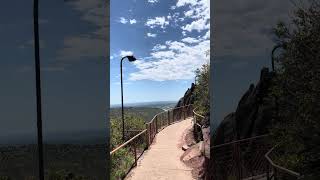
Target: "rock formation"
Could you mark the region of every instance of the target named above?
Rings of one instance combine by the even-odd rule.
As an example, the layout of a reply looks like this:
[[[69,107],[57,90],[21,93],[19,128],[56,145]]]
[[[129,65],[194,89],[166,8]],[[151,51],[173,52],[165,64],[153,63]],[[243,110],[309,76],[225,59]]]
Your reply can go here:
[[[184,142],[186,144],[181,147],[186,152],[181,156],[181,160],[188,166],[192,168],[192,174],[194,178],[199,179],[204,179],[206,170],[210,157],[210,115],[209,113],[204,115],[205,119],[202,121],[204,122],[201,127],[195,125],[185,133]],[[194,104],[195,98],[194,91],[196,87],[194,83],[192,83],[190,88],[186,91],[184,95],[178,102],[176,106],[177,107],[185,106],[190,104]]]
[[[183,97],[181,98],[180,99],[177,104],[176,107],[179,107],[187,105],[192,104],[194,103],[195,97],[194,93],[195,85],[196,84],[192,83],[190,88],[188,88],[188,89],[185,93]]]
[[[274,75],[273,72],[269,72],[269,68],[263,68],[261,71],[260,80],[255,87],[252,83],[249,88],[239,101],[238,106],[235,112],[233,112],[226,116],[219,126],[213,139],[214,145],[221,144],[235,140],[247,138],[267,133],[268,125],[270,125],[272,118],[272,111],[274,107],[266,98],[268,93],[270,89],[270,84],[272,79]]]

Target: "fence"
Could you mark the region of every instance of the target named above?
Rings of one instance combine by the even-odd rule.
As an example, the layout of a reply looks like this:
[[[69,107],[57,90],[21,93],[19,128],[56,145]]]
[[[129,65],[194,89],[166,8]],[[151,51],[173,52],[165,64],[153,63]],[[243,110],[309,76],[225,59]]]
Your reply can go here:
[[[267,180],[272,180],[270,179],[277,180],[296,180],[301,178],[301,175],[298,173],[280,166],[276,164],[272,161],[271,157],[276,155],[276,153],[274,150],[276,146],[271,149],[265,154],[265,158],[266,158],[268,162],[267,171]]]
[[[270,146],[266,137],[269,135],[263,135],[251,138],[235,141],[211,147],[212,155],[211,154],[212,162],[212,168],[214,168],[209,171],[213,171],[213,179],[216,180],[236,179],[238,180],[256,176],[264,174],[267,172],[268,161],[264,156],[270,148]]]
[[[203,123],[203,121],[205,117],[197,113],[196,112],[197,108],[196,107],[193,111],[193,116],[194,132],[193,130],[194,134],[194,137],[197,142],[202,141],[203,139],[202,128],[201,130]]]
[[[137,165],[137,161],[142,155],[145,150],[152,144],[157,133],[163,129],[171,124],[184,119],[193,115],[193,105],[187,105],[162,112],[155,115],[150,122],[146,123],[146,128],[126,142],[116,148],[110,152],[111,160],[111,179],[122,179],[129,173],[131,169]]]

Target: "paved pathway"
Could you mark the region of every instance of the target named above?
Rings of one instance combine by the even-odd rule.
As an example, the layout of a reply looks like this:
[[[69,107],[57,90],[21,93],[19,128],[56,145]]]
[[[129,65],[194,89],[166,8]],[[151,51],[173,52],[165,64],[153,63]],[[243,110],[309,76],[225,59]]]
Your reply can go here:
[[[188,119],[178,122],[169,126],[165,128],[156,135],[154,142],[139,160],[137,166],[130,172],[126,178],[128,180],[179,180],[177,179],[186,180],[193,180],[191,173],[191,169],[185,165],[180,161],[180,157],[184,152],[179,144],[181,142],[184,131],[192,125],[191,122],[192,118],[188,118]]]

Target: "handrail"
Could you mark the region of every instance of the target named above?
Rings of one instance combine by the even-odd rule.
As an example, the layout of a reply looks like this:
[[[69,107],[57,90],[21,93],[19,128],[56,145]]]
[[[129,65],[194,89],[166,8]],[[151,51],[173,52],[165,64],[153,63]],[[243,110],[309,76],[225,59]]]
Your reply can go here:
[[[206,118],[204,116],[197,113],[196,114],[196,109],[198,109],[198,107],[197,107],[193,109],[193,113],[194,115],[199,117],[203,119]],[[200,125],[196,120],[196,118],[194,118],[194,122],[197,126],[201,127],[201,123]]]
[[[291,170],[285,168],[274,163],[269,156],[269,155],[277,146],[277,145],[273,147],[265,154],[265,157],[267,160],[273,167],[283,171],[289,174],[298,178],[302,176],[298,173]]]
[[[256,139],[269,136],[269,134],[263,134],[265,135],[261,135],[248,138],[234,141],[226,143],[213,146],[210,147],[213,148],[217,148],[223,146],[232,144],[237,143],[238,143],[254,139]]]
[[[210,147],[212,154],[211,158],[213,159],[212,166],[211,166],[213,174],[212,175],[213,179],[220,180],[227,179],[231,177],[238,179],[252,178],[254,176],[260,175],[266,172],[266,168],[268,163],[264,156],[270,147],[267,138],[270,134],[261,135],[244,139],[232,141],[227,143],[217,145],[213,145]]]
[[[133,137],[127,141],[116,148],[110,152],[110,156],[111,155],[118,150],[125,146],[138,137],[142,134],[146,132],[148,130],[146,129],[144,130]]]
[[[133,147],[130,147],[134,154],[134,161],[133,165],[130,166],[130,168],[123,177],[119,177],[123,179],[129,172],[130,172],[133,167],[137,166],[137,162],[144,152],[152,143],[156,135],[159,131],[173,123],[188,118],[186,117],[191,117],[193,112],[193,105],[191,104],[189,105],[183,106],[166,110],[155,115],[151,120],[151,121],[145,123],[146,128],[130,139],[114,149],[110,152],[110,155],[115,155],[116,152],[122,148],[126,146],[131,146],[131,142],[135,141],[134,140],[139,138],[143,134],[145,134],[145,145],[146,145],[142,151],[137,150],[137,144],[135,143],[132,144]],[[138,152],[141,155],[137,155]]]
[[[193,113],[198,116],[202,118],[206,118],[204,116],[199,114],[194,111],[199,108],[197,106],[195,109],[194,107]]]
[[[150,121],[145,124],[149,124],[153,122],[155,118],[161,114],[168,113],[166,112],[170,111],[183,108],[186,107],[188,107],[194,104],[189,104],[191,105],[187,105],[174,108],[171,108],[159,113],[158,113],[155,115],[154,116],[151,120],[152,121]]]

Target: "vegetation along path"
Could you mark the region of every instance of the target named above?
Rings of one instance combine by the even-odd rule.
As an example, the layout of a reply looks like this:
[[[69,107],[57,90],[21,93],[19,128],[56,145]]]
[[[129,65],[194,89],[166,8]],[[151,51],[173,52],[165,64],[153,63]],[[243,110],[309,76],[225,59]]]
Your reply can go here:
[[[191,168],[187,167],[180,159],[180,158],[184,151],[182,150],[181,145],[184,131],[191,126],[192,118],[188,118],[188,119],[175,123],[165,128],[158,133],[155,138],[153,144],[149,148],[143,155],[138,162],[137,166],[130,172],[126,178],[128,180],[171,180],[179,179],[188,180],[192,180]]]

